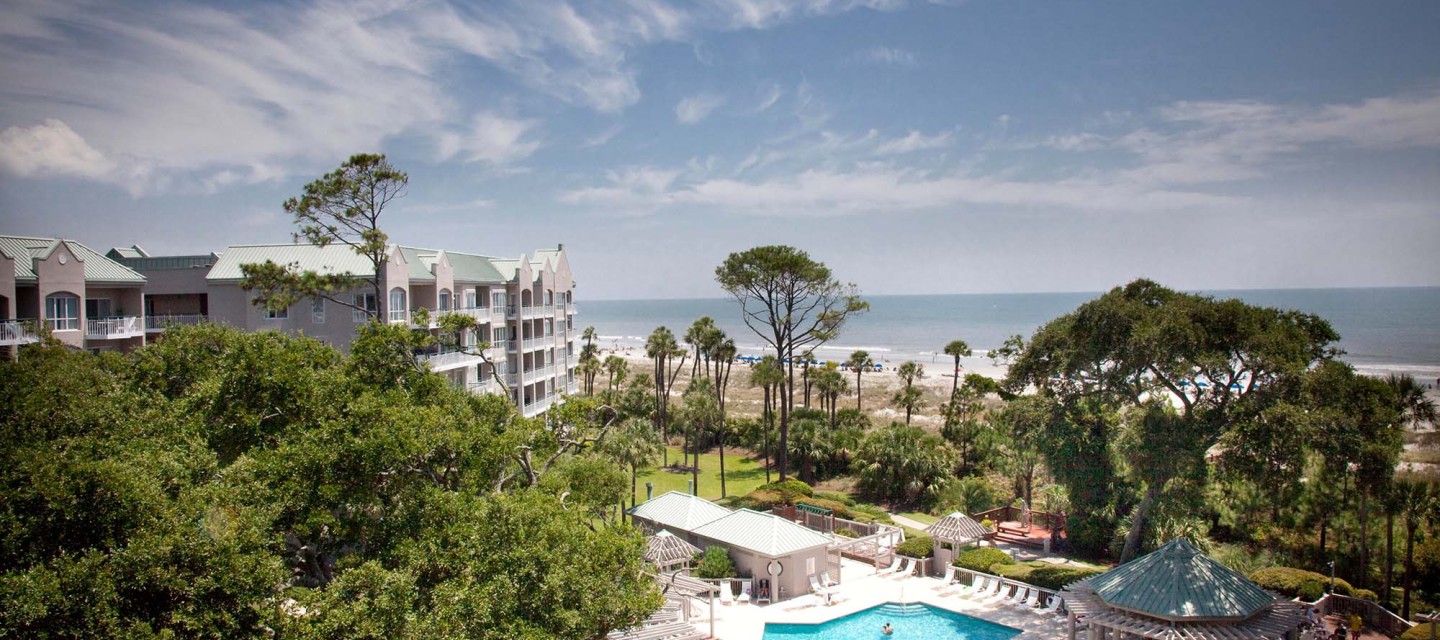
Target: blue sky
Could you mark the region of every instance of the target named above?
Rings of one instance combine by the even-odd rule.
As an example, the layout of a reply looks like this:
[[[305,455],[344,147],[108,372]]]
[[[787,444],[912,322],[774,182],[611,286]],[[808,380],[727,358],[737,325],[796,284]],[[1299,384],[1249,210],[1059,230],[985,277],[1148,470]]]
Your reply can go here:
[[[387,211],[386,228],[398,243],[507,255],[565,242],[584,298],[718,297],[712,269],[730,252],[770,242],[798,245],[871,294],[1099,290],[1145,275],[1176,287],[1206,289],[1440,284],[1440,3],[1072,3],[755,0],[449,3],[445,2],[132,3],[16,0],[0,5],[0,232],[72,237],[98,248],[139,243],[155,253],[204,252],[239,243],[288,241],[292,226],[279,204],[352,152],[382,151],[411,175],[410,194]]]

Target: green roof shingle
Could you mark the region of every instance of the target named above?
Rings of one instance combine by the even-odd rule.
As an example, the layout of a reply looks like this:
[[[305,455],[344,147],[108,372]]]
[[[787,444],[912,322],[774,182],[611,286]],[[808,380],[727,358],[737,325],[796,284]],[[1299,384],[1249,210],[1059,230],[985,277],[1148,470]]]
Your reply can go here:
[[[15,260],[15,278],[21,282],[33,282],[37,277],[33,267],[33,261],[38,258],[42,259],[50,255],[61,242],[84,264],[84,274],[87,282],[123,283],[143,284],[146,280],[144,276],[76,241],[59,239],[18,236],[0,236],[0,253]]]
[[[1204,620],[1239,620],[1251,617],[1276,599],[1239,573],[1206,556],[1185,538],[1176,538],[1149,554],[1088,580],[1097,595],[1107,604],[1113,607],[1171,621]]]

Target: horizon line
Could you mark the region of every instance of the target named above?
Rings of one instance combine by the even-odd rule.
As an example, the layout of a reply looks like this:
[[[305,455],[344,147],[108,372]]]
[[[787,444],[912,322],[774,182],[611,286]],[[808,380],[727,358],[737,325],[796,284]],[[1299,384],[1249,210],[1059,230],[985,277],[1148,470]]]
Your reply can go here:
[[[1317,287],[1274,287],[1175,289],[1185,293],[1203,293],[1207,294],[1239,292],[1280,291],[1323,291],[1401,289],[1440,289],[1440,283],[1429,285],[1372,285]],[[1025,295],[1052,295],[1103,294],[1108,290],[1079,290],[1061,291],[1051,290],[1045,291],[976,292],[889,293],[862,294],[862,297],[901,297],[946,296]],[[730,296],[694,297],[696,296],[682,297],[610,298],[580,298],[577,302],[686,301],[709,300],[730,300]]]

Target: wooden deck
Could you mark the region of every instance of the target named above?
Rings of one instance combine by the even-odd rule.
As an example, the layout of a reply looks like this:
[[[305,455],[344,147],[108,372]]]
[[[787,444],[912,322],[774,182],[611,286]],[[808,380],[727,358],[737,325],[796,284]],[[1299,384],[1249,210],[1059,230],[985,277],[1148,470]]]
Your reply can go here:
[[[1038,524],[1033,524],[1028,527],[1017,521],[998,522],[995,540],[1035,548],[1044,548],[1046,541],[1051,539],[1053,533],[1050,529],[1043,527]],[[1062,530],[1060,537],[1063,541],[1064,534]]]

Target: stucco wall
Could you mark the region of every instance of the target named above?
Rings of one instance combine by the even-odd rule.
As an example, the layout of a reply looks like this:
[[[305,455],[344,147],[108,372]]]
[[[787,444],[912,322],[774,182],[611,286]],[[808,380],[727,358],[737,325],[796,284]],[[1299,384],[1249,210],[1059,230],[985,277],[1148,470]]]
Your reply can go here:
[[[59,293],[67,293],[77,296],[80,300],[78,308],[80,318],[77,330],[54,331],[54,337],[65,344],[79,348],[84,347],[85,309],[84,301],[86,294],[83,265],[64,243],[60,243],[45,260],[35,260],[34,265],[38,283],[38,301],[39,305],[37,317],[43,321],[46,313],[46,297]]]

